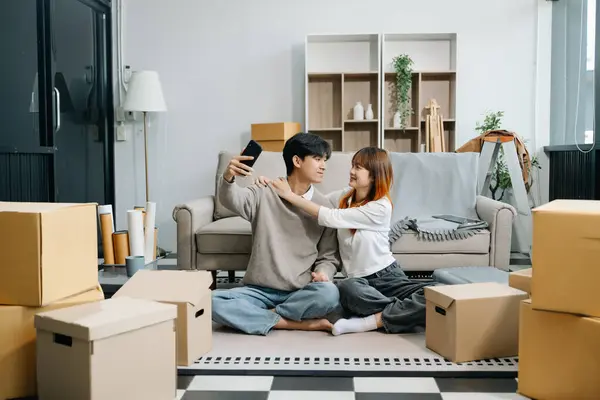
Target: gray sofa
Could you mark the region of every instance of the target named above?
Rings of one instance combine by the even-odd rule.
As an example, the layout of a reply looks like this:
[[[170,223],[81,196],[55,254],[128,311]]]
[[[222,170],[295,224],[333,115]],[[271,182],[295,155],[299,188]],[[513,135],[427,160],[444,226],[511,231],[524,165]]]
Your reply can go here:
[[[216,181],[223,172],[233,154],[222,152],[218,156],[217,170],[215,176],[215,193],[177,206],[173,209],[173,217],[177,225],[177,255],[179,268],[218,271],[246,270],[252,243],[250,223],[237,216],[218,202]],[[492,266],[504,270],[508,270],[510,254],[512,227],[517,211],[510,205],[484,197],[478,196],[476,200],[476,214],[489,224],[488,228],[466,239],[435,242],[419,240],[415,233],[406,233],[391,246],[395,257],[406,271],[432,271],[441,267],[464,266]],[[335,152],[327,163],[326,179],[315,187],[324,194],[343,188],[347,185],[352,154]],[[286,173],[281,153],[275,152],[263,152],[254,166],[256,176],[278,177]],[[247,178],[239,179],[235,180],[243,187],[253,183],[253,179]]]

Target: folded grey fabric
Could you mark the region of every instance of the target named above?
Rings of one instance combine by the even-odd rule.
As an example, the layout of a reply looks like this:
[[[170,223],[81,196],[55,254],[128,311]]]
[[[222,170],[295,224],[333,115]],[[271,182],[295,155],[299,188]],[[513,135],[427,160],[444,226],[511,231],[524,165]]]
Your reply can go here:
[[[431,241],[459,240],[468,238],[480,232],[488,227],[487,222],[477,219],[463,217],[450,215],[437,215],[430,218],[405,218],[393,224],[389,233],[389,241],[390,245],[397,241],[403,234],[409,231],[413,231],[417,233],[418,239],[422,240]]]

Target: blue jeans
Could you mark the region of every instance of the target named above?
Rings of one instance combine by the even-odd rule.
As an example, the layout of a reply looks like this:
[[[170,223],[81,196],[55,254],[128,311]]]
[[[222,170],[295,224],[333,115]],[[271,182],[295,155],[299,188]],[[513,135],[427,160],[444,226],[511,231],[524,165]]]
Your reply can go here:
[[[266,335],[279,321],[281,317],[294,321],[299,321],[310,319],[322,318],[335,309],[339,304],[339,293],[336,285],[330,282],[312,282],[303,288],[295,291],[285,291],[250,285],[226,290],[215,290],[212,294],[212,318],[214,322],[239,330],[248,334]]]

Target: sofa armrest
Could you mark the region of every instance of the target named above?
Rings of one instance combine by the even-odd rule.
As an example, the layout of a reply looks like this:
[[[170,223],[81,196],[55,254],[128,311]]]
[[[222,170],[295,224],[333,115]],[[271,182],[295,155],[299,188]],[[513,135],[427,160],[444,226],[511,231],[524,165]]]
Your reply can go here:
[[[200,228],[213,222],[214,204],[214,195],[210,195],[182,204],[175,206],[173,212],[173,217],[177,226],[177,263],[179,269],[196,269],[197,246],[196,244],[195,235]]]
[[[513,223],[517,215],[516,209],[509,204],[494,200],[484,196],[477,196],[476,209],[478,215],[480,219],[488,223],[490,232],[490,265],[503,270],[508,271],[510,262],[511,246]]]

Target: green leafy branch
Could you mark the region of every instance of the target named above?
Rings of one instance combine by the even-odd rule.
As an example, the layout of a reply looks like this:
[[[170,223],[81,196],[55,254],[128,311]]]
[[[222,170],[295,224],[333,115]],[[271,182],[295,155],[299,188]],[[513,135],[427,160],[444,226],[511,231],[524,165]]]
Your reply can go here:
[[[412,85],[413,61],[408,55],[403,54],[393,58],[392,63],[396,74],[395,79],[395,86],[394,91],[396,110],[400,113],[401,123],[401,128],[405,128],[409,119],[413,112],[410,102],[410,93]]]

